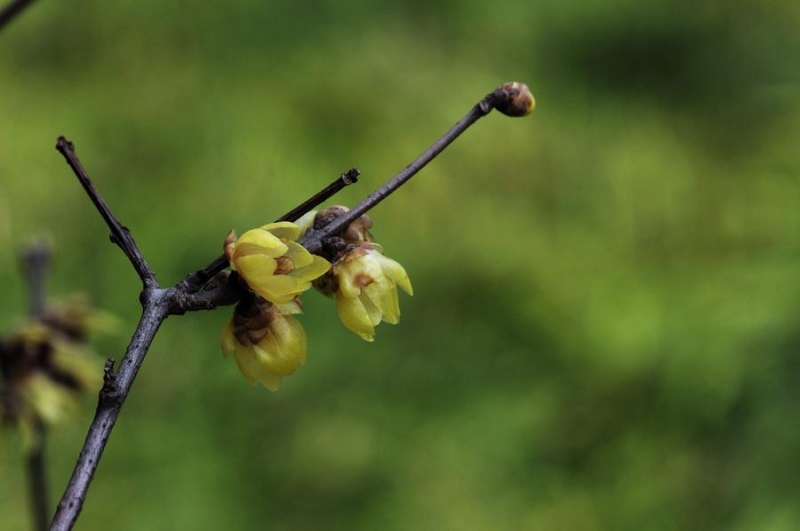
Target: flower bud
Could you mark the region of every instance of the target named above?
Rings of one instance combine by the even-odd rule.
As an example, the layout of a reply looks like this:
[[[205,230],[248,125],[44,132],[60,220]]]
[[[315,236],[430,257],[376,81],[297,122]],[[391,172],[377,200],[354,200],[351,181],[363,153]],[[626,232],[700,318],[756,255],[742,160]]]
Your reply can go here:
[[[373,223],[370,217],[366,215],[363,215],[350,223],[341,233],[339,237],[349,244],[357,244],[363,242],[369,242],[373,241],[369,231],[372,227]],[[318,213],[315,218],[314,225],[315,229],[322,229],[339,217],[347,213],[350,209],[344,206],[336,205],[324,209]]]
[[[511,82],[501,85],[495,92],[496,101],[495,108],[502,113],[511,117],[523,117],[532,113],[535,107],[535,100],[528,87],[524,83],[516,82]]]

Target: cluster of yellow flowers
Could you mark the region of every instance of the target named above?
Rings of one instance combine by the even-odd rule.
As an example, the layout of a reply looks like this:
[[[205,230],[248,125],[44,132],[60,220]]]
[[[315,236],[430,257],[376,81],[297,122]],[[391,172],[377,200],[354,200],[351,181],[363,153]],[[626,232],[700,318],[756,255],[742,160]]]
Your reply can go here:
[[[87,342],[89,333],[109,331],[116,327],[116,320],[113,316],[93,308],[84,297],[76,296],[61,304],[48,307],[41,318],[26,322],[0,341],[0,404],[4,423],[19,426],[25,446],[32,447],[38,443],[36,426],[41,423],[49,425],[60,422],[70,412],[76,408],[78,395],[86,390],[99,387],[102,379],[96,359],[88,347]]]
[[[238,240],[232,230],[225,241],[224,248],[231,267],[252,292],[236,306],[232,320],[225,326],[220,340],[224,356],[232,354],[245,379],[253,385],[257,380],[273,392],[279,388],[282,377],[294,373],[298,365],[306,362],[307,340],[303,327],[295,316],[303,311],[299,296],[313,286],[324,294],[335,299],[338,313],[344,325],[367,341],[374,340],[375,328],[381,321],[396,324],[400,316],[397,286],[411,295],[412,290],[408,275],[400,264],[384,255],[381,246],[373,242],[369,230],[373,222],[365,215],[349,225],[336,240],[336,244],[327,246],[321,256],[311,254],[297,242],[312,224],[323,224],[348,211],[345,207],[331,207],[320,212],[310,212],[296,223],[286,222],[273,223],[245,232]]]

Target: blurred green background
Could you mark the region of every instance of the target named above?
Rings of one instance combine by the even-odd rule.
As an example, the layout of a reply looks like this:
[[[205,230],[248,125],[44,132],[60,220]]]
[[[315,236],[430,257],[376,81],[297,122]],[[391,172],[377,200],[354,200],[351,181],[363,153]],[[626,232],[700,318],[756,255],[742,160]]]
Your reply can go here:
[[[354,165],[364,174],[334,202],[353,204],[405,165],[490,90],[506,80],[527,81],[538,101],[536,113],[524,121],[489,115],[391,199],[372,211],[375,237],[410,273],[416,296],[401,298],[402,322],[380,326],[375,344],[364,343],[339,323],[332,302],[311,292],[305,298],[310,360],[275,393],[247,386],[232,360],[222,358],[217,337],[231,310],[170,318],[156,339],[107,448],[77,528],[82,529],[349,529],[656,529],[790,530],[800,528],[800,28],[800,3],[793,1],[522,2],[515,0],[445,2],[241,1],[226,3],[91,0],[84,2],[38,2],[0,34],[0,331],[8,330],[25,309],[25,294],[14,253],[32,236],[48,233],[57,245],[49,292],[55,296],[81,290],[124,320],[122,334],[96,343],[100,356],[120,358],[138,316],[138,280],[54,146],[58,135],[67,135],[108,203],[134,235],[163,284],[172,284],[218,255],[225,233],[269,222]],[[27,529],[28,518],[19,438],[11,437],[0,453],[0,529]],[[48,445],[53,503],[65,486],[95,406],[90,395],[80,416],[55,430]]]

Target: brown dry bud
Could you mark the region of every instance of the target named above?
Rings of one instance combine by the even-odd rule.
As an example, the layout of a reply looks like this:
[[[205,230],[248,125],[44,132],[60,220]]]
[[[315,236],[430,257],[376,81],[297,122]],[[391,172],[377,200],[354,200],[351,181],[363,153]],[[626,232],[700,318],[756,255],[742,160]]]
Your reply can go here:
[[[357,244],[367,241],[372,241],[372,237],[368,230],[372,228],[373,223],[370,217],[365,214],[350,223],[339,235],[347,244]],[[334,221],[349,212],[349,208],[339,205],[324,208],[317,214],[314,221],[314,229],[321,229]]]
[[[266,336],[272,319],[273,311],[273,305],[266,301],[259,301],[254,299],[247,302],[241,302],[236,306],[233,317],[233,334],[242,345],[257,344]]]
[[[224,241],[223,248],[225,256],[229,262],[232,260],[232,254],[234,246],[234,243],[236,239],[235,231],[232,228],[227,235]]]
[[[535,107],[535,100],[528,87],[524,83],[518,82],[510,82],[502,85],[495,90],[495,95],[496,99],[495,108],[502,113],[510,117],[523,117],[531,114]]]

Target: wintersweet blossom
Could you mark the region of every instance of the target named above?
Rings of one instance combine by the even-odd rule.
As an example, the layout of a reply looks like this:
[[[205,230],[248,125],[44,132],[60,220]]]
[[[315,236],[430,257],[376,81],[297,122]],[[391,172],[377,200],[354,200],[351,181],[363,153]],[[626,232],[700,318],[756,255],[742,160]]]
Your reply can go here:
[[[393,325],[399,322],[400,313],[397,286],[410,295],[414,294],[406,270],[397,262],[383,255],[376,244],[364,243],[345,252],[335,261],[327,280],[327,289],[321,289],[335,298],[340,319],[346,327],[368,341],[374,341],[375,328],[382,320]]]
[[[242,374],[251,385],[259,381],[271,391],[278,391],[282,377],[294,373],[298,365],[305,363],[307,354],[307,339],[302,325],[292,314],[301,313],[302,309],[298,299],[286,304],[277,305],[264,301],[253,301],[237,305],[233,318],[224,328],[221,337],[221,345],[224,357],[232,354]]]
[[[323,258],[311,254],[296,241],[302,230],[292,222],[277,222],[247,231],[237,240],[233,231],[229,233],[224,246],[226,256],[230,262],[232,269],[237,272],[250,288],[265,299],[276,304],[289,303],[304,291],[311,287],[311,281],[319,277],[329,270],[331,264]]]
[[[87,332],[103,314],[83,305],[70,304],[47,308],[41,319],[27,322],[5,338],[0,338],[0,411],[3,422],[16,425],[20,428],[25,446],[30,448],[39,443],[37,426],[41,423],[50,425],[62,421],[68,413],[76,409],[78,396],[86,390],[100,387],[102,379],[97,362],[85,342]]]

